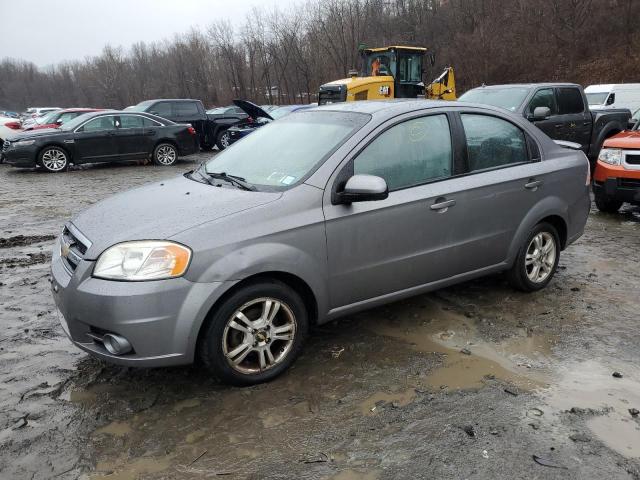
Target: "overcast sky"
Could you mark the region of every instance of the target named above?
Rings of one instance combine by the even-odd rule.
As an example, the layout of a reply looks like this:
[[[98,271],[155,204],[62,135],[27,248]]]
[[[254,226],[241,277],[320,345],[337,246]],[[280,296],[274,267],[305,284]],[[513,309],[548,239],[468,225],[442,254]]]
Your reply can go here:
[[[64,60],[74,60],[98,54],[106,44],[127,47],[138,41],[151,41],[171,38],[173,34],[186,31],[193,26],[205,27],[216,19],[227,18],[234,24],[242,24],[247,14],[255,6],[270,10],[277,6],[283,11],[297,0],[49,0],[0,0],[0,19],[2,23],[2,39],[0,43],[0,57],[9,57],[31,61],[40,66],[44,66]]]

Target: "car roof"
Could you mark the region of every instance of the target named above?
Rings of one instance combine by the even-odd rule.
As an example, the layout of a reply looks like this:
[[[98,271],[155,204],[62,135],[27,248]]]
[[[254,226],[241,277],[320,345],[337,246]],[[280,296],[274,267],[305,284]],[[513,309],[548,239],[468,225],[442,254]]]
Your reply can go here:
[[[176,102],[181,101],[199,102],[201,101],[197,99],[181,98],[159,98],[157,99],[152,99],[143,101],[138,103],[137,105],[145,104],[162,101]]]
[[[549,82],[544,82],[542,83],[519,83],[507,84],[487,85],[483,85],[473,88],[476,89],[482,88],[489,89],[494,89],[514,87],[525,88],[550,87],[581,87],[581,85],[575,83]]]
[[[497,111],[503,113],[508,111],[500,108],[482,104],[456,101],[413,99],[396,99],[392,100],[375,100],[348,102],[344,102],[319,106],[311,106],[307,111],[340,111],[376,115],[380,114],[389,116],[417,110],[429,109],[447,107],[471,107]]]

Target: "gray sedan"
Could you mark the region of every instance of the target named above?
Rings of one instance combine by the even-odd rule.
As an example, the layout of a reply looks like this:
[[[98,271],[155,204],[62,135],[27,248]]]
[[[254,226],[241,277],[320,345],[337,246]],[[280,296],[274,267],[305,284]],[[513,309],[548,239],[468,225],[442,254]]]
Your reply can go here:
[[[560,252],[582,235],[590,205],[588,193],[589,169],[584,153],[558,145],[524,119],[497,108],[467,104],[418,100],[412,101],[346,103],[305,110],[267,125],[183,176],[115,195],[85,210],[65,226],[52,259],[52,288],[65,330],[75,345],[104,360],[133,367],[187,364],[199,359],[217,377],[232,384],[247,385],[270,380],[288,368],[300,352],[309,328],[347,314],[503,270],[516,288],[531,292],[547,286],[556,271]]]

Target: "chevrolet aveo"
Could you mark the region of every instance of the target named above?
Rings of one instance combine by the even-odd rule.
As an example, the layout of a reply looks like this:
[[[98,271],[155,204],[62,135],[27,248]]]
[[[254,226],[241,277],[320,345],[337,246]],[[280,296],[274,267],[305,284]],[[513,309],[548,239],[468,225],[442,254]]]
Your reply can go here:
[[[558,145],[524,119],[497,108],[467,104],[416,100],[389,102],[360,102],[326,106],[295,113],[264,127],[185,175],[115,195],[85,210],[67,224],[55,248],[52,263],[52,289],[64,329],[74,344],[101,359],[128,366],[164,366],[190,363],[197,359],[221,380],[242,386],[267,381],[284,371],[299,354],[310,327],[350,313],[503,270],[516,288],[531,292],[545,287],[554,275],[561,251],[582,235],[589,209],[589,165],[583,153]]]

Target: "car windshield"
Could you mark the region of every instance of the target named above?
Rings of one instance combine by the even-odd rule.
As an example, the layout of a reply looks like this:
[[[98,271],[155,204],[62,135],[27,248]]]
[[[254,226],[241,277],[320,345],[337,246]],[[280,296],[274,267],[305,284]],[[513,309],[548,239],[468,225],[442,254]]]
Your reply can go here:
[[[587,100],[589,105],[603,105],[605,102],[609,94],[608,92],[596,92],[592,93],[586,93]]]
[[[50,124],[55,123],[57,117],[59,113],[60,112],[54,111],[45,115],[37,120],[38,123],[42,125]]]
[[[204,167],[206,173],[221,173],[242,178],[252,185],[272,190],[286,190],[303,179],[354,132],[366,124],[371,116],[365,114],[346,112],[328,112],[314,111],[288,116],[277,122],[264,126],[209,160]]]
[[[468,91],[459,98],[460,101],[489,105],[507,109],[514,112],[523,103],[530,89],[523,87],[487,88],[481,87]]]
[[[290,113],[291,113],[294,108],[295,107],[280,107],[267,112],[274,120],[282,117]]]
[[[61,126],[60,125],[60,130],[67,131],[73,130],[79,126],[82,123],[92,114],[89,113],[85,113],[87,114],[82,114],[68,121]]]
[[[217,107],[206,111],[207,114],[222,114],[227,113],[227,112],[232,110],[232,107]]]

